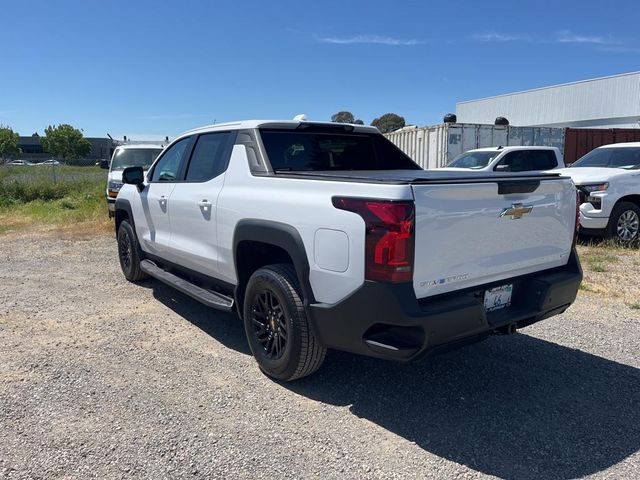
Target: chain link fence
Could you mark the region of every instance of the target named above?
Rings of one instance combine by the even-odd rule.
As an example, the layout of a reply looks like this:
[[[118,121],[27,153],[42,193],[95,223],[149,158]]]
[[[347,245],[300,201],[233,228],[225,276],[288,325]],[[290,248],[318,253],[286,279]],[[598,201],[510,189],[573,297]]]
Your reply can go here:
[[[104,160],[88,159],[61,160],[46,156],[22,156],[17,159],[8,159],[0,160],[0,185],[11,181],[32,182],[49,181],[55,183],[67,181],[102,180],[106,183],[107,171],[100,168],[101,163],[108,166],[108,161]]]

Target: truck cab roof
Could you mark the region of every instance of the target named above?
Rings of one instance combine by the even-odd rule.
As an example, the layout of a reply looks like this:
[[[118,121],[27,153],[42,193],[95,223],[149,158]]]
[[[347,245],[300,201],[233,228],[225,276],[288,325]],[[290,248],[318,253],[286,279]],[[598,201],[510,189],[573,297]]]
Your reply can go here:
[[[352,131],[366,133],[380,133],[376,127],[363,125],[329,122],[321,122],[301,120],[263,120],[256,119],[252,120],[247,120],[209,125],[186,131],[177,138],[187,135],[191,135],[195,133],[202,133],[213,132],[223,130],[225,131],[261,128],[272,128],[293,129],[309,127],[328,127],[334,129],[338,129],[342,128],[346,131]]]

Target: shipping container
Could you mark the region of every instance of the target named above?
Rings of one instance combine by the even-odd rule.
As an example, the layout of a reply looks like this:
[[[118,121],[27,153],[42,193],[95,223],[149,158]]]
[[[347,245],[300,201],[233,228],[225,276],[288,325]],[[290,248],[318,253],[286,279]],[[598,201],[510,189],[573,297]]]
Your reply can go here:
[[[387,134],[386,137],[390,140],[424,169],[431,169],[445,166],[458,155],[470,149],[485,147],[512,146],[550,146],[557,147],[562,151],[564,147],[564,129],[560,128],[536,127],[520,127],[474,124],[445,123],[437,125],[419,128],[407,128]]]
[[[640,128],[636,129],[581,129],[567,128],[565,134],[565,142],[564,159],[567,164],[571,164],[587,153],[596,148],[603,145],[626,142],[640,142]]]

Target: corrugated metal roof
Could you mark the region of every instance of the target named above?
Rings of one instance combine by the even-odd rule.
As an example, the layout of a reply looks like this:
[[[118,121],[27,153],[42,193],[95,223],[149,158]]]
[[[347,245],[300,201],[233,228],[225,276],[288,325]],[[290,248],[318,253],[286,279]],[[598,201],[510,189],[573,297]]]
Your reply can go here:
[[[475,100],[460,102],[455,106],[459,122],[480,123],[492,123],[498,115],[506,117],[512,125],[527,126],[585,126],[639,126],[640,114],[640,71],[623,74],[569,83]]]

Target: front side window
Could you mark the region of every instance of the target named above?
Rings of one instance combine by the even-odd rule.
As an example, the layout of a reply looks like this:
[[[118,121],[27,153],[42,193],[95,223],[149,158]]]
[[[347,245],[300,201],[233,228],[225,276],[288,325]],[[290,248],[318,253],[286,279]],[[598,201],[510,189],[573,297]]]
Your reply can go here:
[[[226,168],[233,142],[234,133],[228,132],[220,132],[200,135],[194,148],[187,171],[186,180],[190,182],[204,182],[212,179],[221,174]]]
[[[269,160],[274,171],[340,171],[385,170],[404,169],[419,170],[420,167],[388,140],[379,134],[354,133],[339,133],[308,130],[300,131],[269,129],[261,129],[261,136]]]
[[[480,151],[478,152],[467,152],[459,155],[451,162],[446,166],[451,167],[459,168],[480,169],[486,167],[501,151]]]
[[[182,158],[190,142],[191,138],[187,137],[171,145],[158,161],[154,167],[151,179],[152,182],[175,182],[178,178]]]

